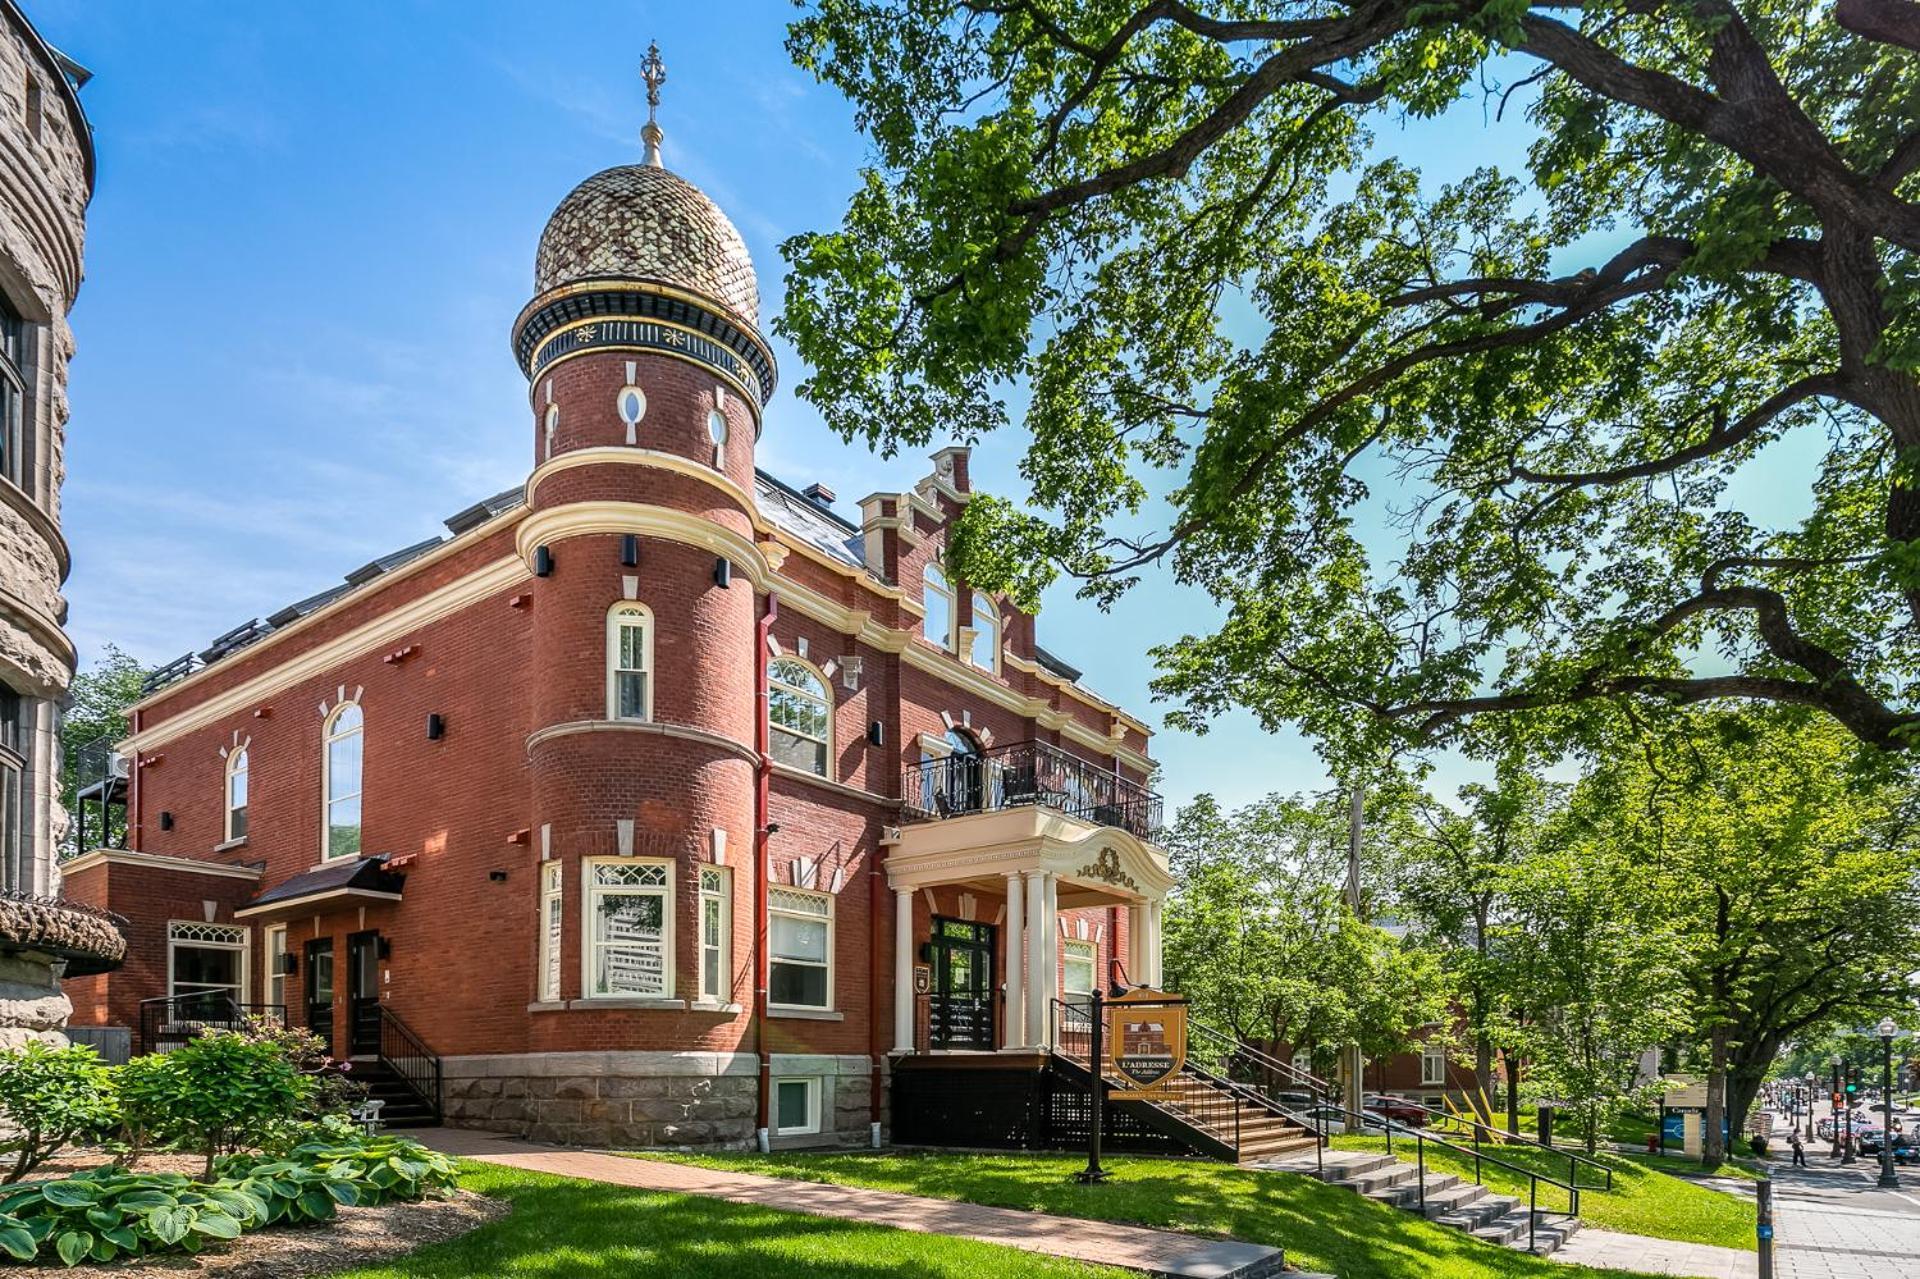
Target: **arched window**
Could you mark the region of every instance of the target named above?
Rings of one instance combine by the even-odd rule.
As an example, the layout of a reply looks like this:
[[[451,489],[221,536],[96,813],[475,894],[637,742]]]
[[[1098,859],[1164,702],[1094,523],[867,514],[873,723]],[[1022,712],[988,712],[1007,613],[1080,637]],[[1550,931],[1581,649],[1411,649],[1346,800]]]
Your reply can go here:
[[[810,664],[795,658],[784,657],[769,663],[768,675],[770,750],[774,761],[826,777],[831,756],[832,705],[826,682]]]
[[[943,783],[939,800],[947,814],[981,812],[984,795],[984,775],[982,754],[978,741],[966,730],[956,727],[949,729],[945,736],[950,753],[943,762]]]
[[[997,671],[1000,645],[1000,622],[997,606],[986,594],[976,591],[972,597],[972,622],[974,631],[969,659],[974,666],[987,671]]]
[[[930,641],[950,651],[953,647],[953,627],[955,611],[955,595],[946,577],[938,565],[928,564],[923,573],[923,635]]]
[[[646,607],[630,600],[614,605],[608,616],[607,647],[608,686],[608,718],[618,720],[651,720],[652,618]]]
[[[325,832],[323,858],[359,855],[361,849],[361,821],[363,717],[358,703],[345,702],[334,710],[324,724],[325,753],[323,759],[325,807]]]
[[[247,747],[240,747],[229,754],[227,761],[225,791],[225,839],[231,841],[245,838],[247,834],[248,785],[249,753]]]

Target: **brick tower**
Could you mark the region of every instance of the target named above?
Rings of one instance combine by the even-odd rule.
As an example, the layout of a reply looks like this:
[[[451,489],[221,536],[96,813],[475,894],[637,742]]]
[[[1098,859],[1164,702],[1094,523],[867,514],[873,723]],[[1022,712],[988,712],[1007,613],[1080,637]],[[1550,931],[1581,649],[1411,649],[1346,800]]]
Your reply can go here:
[[[709,198],[660,163],[661,131],[649,113],[644,161],[591,175],[555,209],[539,241],[534,295],[512,326],[513,351],[529,379],[535,455],[517,547],[532,570],[532,731],[527,740],[535,843],[543,889],[572,902],[599,890],[604,911],[557,910],[540,924],[560,940],[541,985],[545,996],[591,1003],[563,1018],[535,1018],[533,1051],[642,1050],[665,1045],[739,1051],[748,1032],[753,983],[745,971],[727,975],[718,993],[688,988],[699,967],[705,891],[725,891],[735,956],[749,955],[752,874],[702,875],[713,868],[751,866],[756,827],[757,588],[769,574],[753,521],[754,454],[763,405],[775,382],[774,358],[758,329],[757,279],[741,235]],[[594,932],[656,938],[664,965],[598,958]],[[657,104],[664,68],[651,50],[646,67],[650,104]],[[666,883],[669,894],[620,896],[621,887]]]

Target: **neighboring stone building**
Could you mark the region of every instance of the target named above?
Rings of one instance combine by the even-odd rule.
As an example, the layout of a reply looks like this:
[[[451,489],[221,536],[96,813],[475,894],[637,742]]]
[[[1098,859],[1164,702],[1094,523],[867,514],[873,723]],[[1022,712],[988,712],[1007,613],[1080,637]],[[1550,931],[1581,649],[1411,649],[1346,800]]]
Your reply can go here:
[[[74,346],[66,317],[80,285],[85,218],[93,180],[93,142],[76,92],[88,73],[44,43],[12,0],[0,0],[0,321],[0,894],[0,1047],[30,1036],[56,1038],[68,1008],[55,979],[55,963],[90,972],[118,958],[125,943],[105,919],[46,900],[60,891],[55,853],[68,819],[59,802],[59,721],[75,665],[74,647],[62,629],[67,609],[61,591],[70,564],[59,526],[68,362]]]
[[[130,849],[89,851],[69,866],[69,890],[129,918],[133,952],[120,972],[69,983],[77,1023],[132,1027],[140,1049],[163,1047],[254,1004],[316,1029],[404,1114],[577,1142],[692,1145],[870,1140],[911,1058],[1035,1062],[1055,1039],[1058,1006],[1116,971],[1156,979],[1160,904],[1170,885],[1144,723],[1080,686],[1077,672],[1037,646],[1033,617],[947,576],[940,564],[950,526],[969,499],[968,450],[947,447],[912,488],[871,493],[849,521],[819,485],[800,492],[754,467],[763,411],[777,381],[752,265],[738,231],[703,193],[659,164],[659,131],[648,123],[648,161],[589,176],[554,211],[537,249],[533,296],[512,326],[512,352],[529,379],[530,476],[446,521],[449,533],[366,564],[340,585],[236,629],[172,668],[131,714]]]

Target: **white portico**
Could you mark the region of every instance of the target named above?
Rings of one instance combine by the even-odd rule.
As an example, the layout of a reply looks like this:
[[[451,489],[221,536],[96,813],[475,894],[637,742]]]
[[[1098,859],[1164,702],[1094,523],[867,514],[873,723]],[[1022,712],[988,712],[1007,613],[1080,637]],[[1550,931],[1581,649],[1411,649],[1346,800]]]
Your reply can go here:
[[[1041,803],[967,813],[903,827],[889,841],[885,867],[895,898],[895,1053],[916,1051],[916,1006],[924,998],[932,1025],[964,1013],[964,1004],[986,1001],[983,1025],[999,1024],[999,1033],[978,1032],[966,1046],[1011,1051],[1042,1051],[1051,1046],[1053,1001],[1061,997],[1062,946],[1076,944],[1062,927],[1062,912],[1091,908],[1125,910],[1125,949],[1107,948],[1134,983],[1159,984],[1162,904],[1174,881],[1164,851],[1120,826],[1100,824]],[[944,919],[933,909],[925,926],[916,921],[916,900],[957,889],[959,901],[990,903],[979,919]],[[916,955],[929,957],[929,977],[916,998]],[[1093,979],[1104,986],[1110,974],[1097,972]],[[1090,935],[1098,936],[1105,924],[1094,924]],[[1077,927],[1090,930],[1084,916]]]

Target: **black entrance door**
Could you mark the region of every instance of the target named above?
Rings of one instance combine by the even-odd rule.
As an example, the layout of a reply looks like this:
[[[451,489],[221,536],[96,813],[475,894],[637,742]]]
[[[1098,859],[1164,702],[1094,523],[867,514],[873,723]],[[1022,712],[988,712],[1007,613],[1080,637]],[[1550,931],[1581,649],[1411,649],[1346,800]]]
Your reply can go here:
[[[933,981],[930,1004],[930,1041],[934,1049],[992,1049],[994,1024],[994,926],[938,917],[932,921]]]
[[[350,1052],[357,1055],[377,1053],[379,1046],[379,934],[376,930],[352,933],[348,939],[349,1017]]]
[[[333,1007],[334,997],[334,957],[331,937],[307,941],[305,948],[305,999],[307,1010],[306,1022],[309,1029],[325,1041],[328,1055],[338,1056],[334,1027]]]

